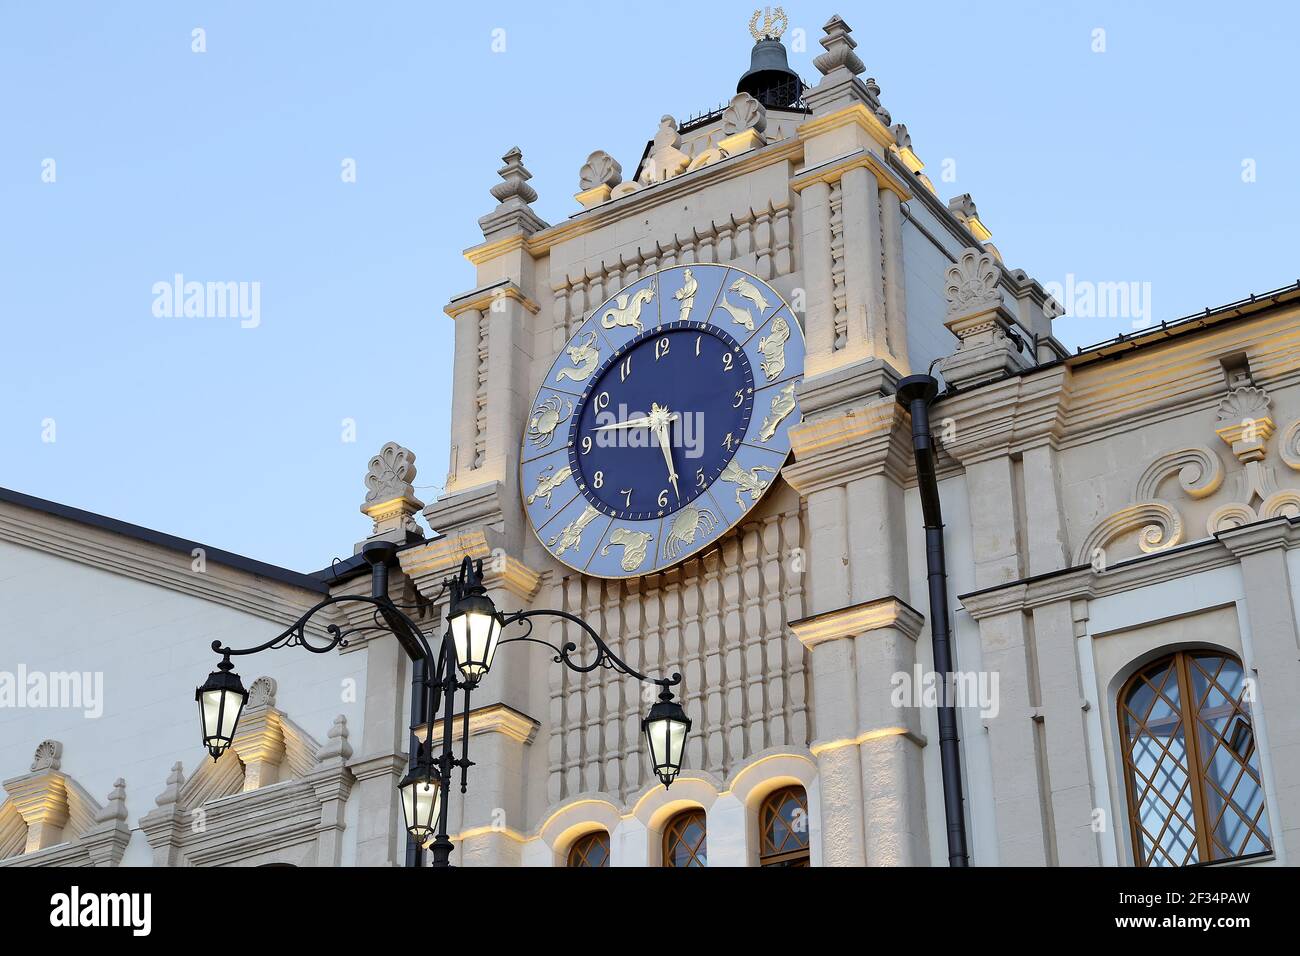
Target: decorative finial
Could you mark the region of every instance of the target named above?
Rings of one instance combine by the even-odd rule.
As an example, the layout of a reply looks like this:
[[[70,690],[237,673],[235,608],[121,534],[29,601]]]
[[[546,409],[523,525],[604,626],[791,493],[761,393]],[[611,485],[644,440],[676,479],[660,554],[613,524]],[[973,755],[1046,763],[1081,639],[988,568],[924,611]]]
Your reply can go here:
[[[62,742],[52,739],[48,739],[41,742],[35,750],[33,763],[30,768],[32,772],[38,772],[44,770],[51,770],[56,771],[60,769],[62,749]]]
[[[399,542],[423,535],[413,517],[424,505],[416,496],[412,482],[416,476],[415,453],[391,440],[370,460],[365,480],[366,496],[360,510],[373,520],[371,539],[382,537]]]
[[[612,188],[622,182],[622,169],[620,164],[605,151],[597,150],[589,155],[586,162],[580,169],[580,189],[584,191],[604,186]]]
[[[96,814],[95,819],[97,823],[105,823],[117,821],[123,821],[127,819],[127,810],[125,802],[125,783],[124,778],[118,778],[115,782],[113,789],[108,796],[106,805]]]
[[[530,204],[538,198],[536,191],[526,183],[533,175],[522,165],[522,151],[517,147],[512,147],[502,158],[505,165],[496,172],[503,181],[490,189],[492,196],[497,199],[501,206]]]
[[[782,6],[777,6],[774,11],[769,7],[754,11],[749,24],[750,33],[756,43],[766,39],[779,41],[788,27],[788,18]],[[760,28],[760,16],[762,16],[762,23]]]
[[[261,707],[274,707],[277,688],[277,682],[269,676],[262,676],[254,680],[249,689],[248,701],[246,707],[250,708]]]
[[[998,289],[1000,270],[992,256],[978,249],[965,248],[955,264],[946,269],[946,284],[945,293],[948,304],[947,311],[949,316],[981,312],[997,306],[1001,301]]]
[[[327,742],[316,752],[316,759],[319,764],[335,759],[339,759],[345,762],[352,756],[353,751],[348,741],[349,733],[345,715],[337,715],[328,733]]]
[[[155,798],[156,806],[163,807],[175,804],[179,801],[180,792],[185,780],[182,763],[178,761],[172,767],[167,779],[164,791]]]
[[[823,27],[824,35],[819,41],[827,52],[814,58],[814,65],[822,75],[828,75],[835,70],[842,67],[854,75],[859,75],[865,71],[865,64],[854,51],[857,44],[851,35],[851,28],[840,16],[834,15]],[[874,95],[879,96],[878,86]]]

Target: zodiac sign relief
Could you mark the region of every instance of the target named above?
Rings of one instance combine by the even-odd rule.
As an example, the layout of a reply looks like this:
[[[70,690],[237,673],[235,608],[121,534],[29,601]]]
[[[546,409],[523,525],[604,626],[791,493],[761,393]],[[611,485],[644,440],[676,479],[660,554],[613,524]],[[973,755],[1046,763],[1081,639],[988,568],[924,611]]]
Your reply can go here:
[[[734,324],[742,325],[748,331],[752,332],[755,328],[753,317],[747,309],[733,305],[727,300],[724,294],[720,299],[718,304],[730,314]]]
[[[549,465],[539,473],[537,484],[533,492],[526,497],[526,504],[531,505],[539,498],[544,499],[547,511],[551,508],[551,497],[555,490],[571,476],[573,470],[567,464],[552,474],[550,474],[555,465]]]
[[[692,309],[695,295],[698,289],[698,282],[694,277],[689,267],[683,271],[684,285],[673,295],[674,299],[681,302],[680,312],[678,321],[684,322],[688,320],[689,313]]]
[[[729,289],[752,303],[758,308],[760,317],[767,311],[769,304],[759,289],[745,278],[739,278],[733,282]]]
[[[773,438],[782,421],[793,411],[796,405],[794,391],[798,380],[792,380],[777,393],[772,399],[769,414],[765,417],[760,430],[759,441],[766,443]]]
[[[588,505],[579,517],[567,525],[556,535],[549,540],[548,547],[555,549],[553,553],[558,557],[570,550],[575,550],[581,547],[581,537],[584,530],[599,514],[595,507]]]
[[[747,472],[741,468],[736,460],[732,459],[723,470],[720,476],[720,480],[737,484],[736,497],[737,505],[743,507],[742,493],[749,493],[752,502],[756,502],[768,486],[769,481],[759,476],[761,471],[775,476],[777,469],[766,466],[755,466]]]
[[[790,327],[783,316],[779,315],[773,320],[769,334],[759,339],[758,348],[764,357],[760,365],[768,381],[776,379],[784,370],[786,362],[784,345],[790,338]]]
[[[560,421],[569,416],[573,409],[573,401],[568,401],[566,410],[560,398],[553,396],[535,407],[528,428],[529,439],[538,447],[547,447],[554,438],[554,433]]]
[[[602,328],[609,329],[620,327],[633,327],[639,332],[645,332],[639,318],[643,306],[654,299],[654,290],[652,286],[647,285],[631,296],[627,293],[620,294],[616,301],[617,305],[608,309],[601,318]]]
[[[598,335],[595,331],[591,331],[583,343],[566,348],[566,352],[575,367],[560,369],[555,376],[556,382],[570,379],[575,382],[585,381],[593,372],[599,361],[599,349],[595,345]]]
[[[675,559],[685,548],[689,548],[694,542],[697,534],[702,533],[707,536],[712,533],[717,524],[717,518],[707,509],[698,508],[693,505],[687,505],[678,512],[671,524],[665,547],[665,556],[670,560]]]
[[[620,546],[624,548],[621,564],[622,569],[626,572],[634,572],[644,563],[647,553],[648,544],[653,538],[652,533],[634,531],[620,527],[611,533],[608,544],[603,547],[601,551],[602,556],[608,555],[611,547]]]

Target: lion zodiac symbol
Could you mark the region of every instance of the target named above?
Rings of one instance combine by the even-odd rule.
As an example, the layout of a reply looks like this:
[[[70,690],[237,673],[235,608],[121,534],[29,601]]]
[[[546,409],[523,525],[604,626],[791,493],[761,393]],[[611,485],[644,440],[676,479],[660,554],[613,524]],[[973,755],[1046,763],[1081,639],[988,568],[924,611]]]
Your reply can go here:
[[[639,332],[645,332],[639,318],[643,306],[654,299],[653,287],[645,286],[629,298],[628,292],[617,296],[617,305],[608,309],[601,318],[602,328],[609,329],[620,327],[633,327]]]
[[[676,558],[684,548],[689,548],[695,541],[697,534],[710,535],[717,525],[717,518],[707,509],[698,508],[693,505],[687,505],[678,512],[671,524],[665,547],[665,556],[670,560]]]
[[[645,561],[648,543],[654,538],[650,532],[642,532],[619,528],[611,533],[608,544],[603,547],[601,551],[602,556],[608,555],[611,547],[616,546],[623,546],[624,550],[621,561],[621,567],[626,572],[632,572],[638,569]]]
[[[596,331],[591,331],[583,343],[565,348],[567,353],[574,367],[561,369],[555,376],[556,381],[570,379],[575,382],[580,382],[586,380],[594,370],[599,361],[599,350],[595,345],[598,335]]]
[[[570,466],[565,465],[553,474],[549,474],[555,465],[549,465],[539,473],[537,484],[533,492],[527,496],[526,503],[530,505],[540,498],[545,500],[545,508],[549,510],[551,506],[551,497],[555,490],[571,476],[572,470]]]

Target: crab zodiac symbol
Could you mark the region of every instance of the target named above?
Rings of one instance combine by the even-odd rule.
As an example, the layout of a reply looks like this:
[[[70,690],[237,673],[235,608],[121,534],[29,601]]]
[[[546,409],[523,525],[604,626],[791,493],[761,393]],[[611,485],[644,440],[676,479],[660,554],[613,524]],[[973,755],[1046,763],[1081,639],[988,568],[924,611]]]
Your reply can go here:
[[[562,419],[567,418],[573,409],[573,401],[567,401],[567,410],[559,396],[553,396],[536,406],[528,427],[529,439],[538,447],[547,447],[553,439],[555,430]]]
[[[606,329],[631,326],[639,332],[645,331],[639,319],[642,306],[654,299],[654,290],[650,285],[639,290],[629,298],[628,292],[617,296],[617,305],[608,309],[601,318],[601,326]]]
[[[550,464],[539,473],[537,484],[533,492],[526,497],[526,504],[531,505],[539,498],[544,499],[546,509],[551,509],[551,497],[556,488],[565,482],[572,474],[571,466],[565,465],[553,474],[548,474],[555,466]]]
[[[575,382],[580,382],[586,380],[595,368],[599,361],[599,350],[595,345],[597,335],[596,331],[591,331],[585,341],[581,344],[568,347],[566,351],[574,367],[561,369],[555,376],[556,381],[570,379]]]
[[[697,508],[692,504],[681,509],[671,523],[665,547],[665,556],[669,559],[675,559],[683,549],[693,544],[697,534],[702,533],[707,536],[712,533],[717,524],[717,519],[709,510]]]
[[[770,483],[760,476],[760,471],[775,475],[776,469],[766,466],[755,466],[747,472],[741,468],[736,460],[732,459],[721,473],[720,480],[737,484],[736,497],[737,505],[743,507],[742,493],[749,493],[752,502],[756,502]]]
[[[652,533],[633,531],[628,529],[620,528],[615,530],[610,534],[609,543],[602,548],[601,555],[608,555],[611,547],[621,544],[624,548],[621,564],[622,569],[627,572],[632,572],[636,570],[643,564],[646,557],[648,544],[653,538]]]

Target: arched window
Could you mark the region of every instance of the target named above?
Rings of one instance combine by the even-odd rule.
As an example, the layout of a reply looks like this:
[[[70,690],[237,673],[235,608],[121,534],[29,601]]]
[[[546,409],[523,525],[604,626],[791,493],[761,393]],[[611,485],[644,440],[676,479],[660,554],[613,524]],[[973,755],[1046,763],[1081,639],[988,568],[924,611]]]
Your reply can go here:
[[[608,832],[603,830],[596,830],[579,837],[570,847],[566,866],[582,868],[586,867],[601,868],[609,866],[610,852],[610,838]]]
[[[810,867],[807,794],[803,787],[795,785],[778,789],[765,798],[759,809],[760,849],[760,865],[766,867]]]
[[[664,829],[663,842],[663,867],[707,867],[705,812],[701,809],[692,809],[681,812],[670,819]]]
[[[1179,652],[1152,663],[1130,678],[1120,693],[1118,702],[1131,832],[1137,866],[1181,866],[1243,857],[1271,850],[1258,757],[1254,739],[1248,688],[1240,663],[1233,657],[1216,652]]]

